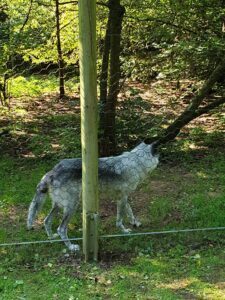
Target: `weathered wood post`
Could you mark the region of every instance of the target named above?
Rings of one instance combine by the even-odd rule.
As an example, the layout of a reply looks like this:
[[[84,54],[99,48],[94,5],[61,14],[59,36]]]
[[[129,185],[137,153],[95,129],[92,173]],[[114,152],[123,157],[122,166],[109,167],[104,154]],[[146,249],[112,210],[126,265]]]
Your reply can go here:
[[[82,190],[83,212],[83,250],[85,257],[85,261],[93,260],[97,262],[98,254],[98,188],[98,161],[97,126],[97,92],[96,59],[96,0],[79,0],[79,24],[80,78],[81,115],[81,132],[82,154]]]

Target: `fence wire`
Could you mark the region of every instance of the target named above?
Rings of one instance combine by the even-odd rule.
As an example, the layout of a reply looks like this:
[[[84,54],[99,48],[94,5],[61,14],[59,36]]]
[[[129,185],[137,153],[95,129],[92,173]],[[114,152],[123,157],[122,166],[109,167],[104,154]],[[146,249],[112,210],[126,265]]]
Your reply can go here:
[[[3,153],[11,153],[18,158],[48,158],[54,156],[54,160],[65,158],[61,155],[69,152],[69,157],[78,156],[79,150],[74,151],[81,146],[71,142],[75,135],[79,136],[80,123],[76,119],[79,114],[79,72],[78,49],[78,14],[77,1],[41,0],[26,0],[22,1],[12,0],[3,0],[0,6],[0,94],[1,108],[4,112],[2,121],[3,127],[0,133],[6,140],[7,149],[1,149]],[[160,80],[159,74],[150,63],[146,65],[140,57],[138,62],[135,56],[142,44],[139,40],[142,36],[141,25],[137,26],[126,14],[125,21],[126,34],[122,33],[122,40],[126,47],[122,54],[120,62],[120,70],[112,73],[109,64],[106,69],[102,68],[104,53],[107,57],[105,39],[107,28],[107,17],[109,12],[107,2],[98,3],[97,16],[97,54],[98,82],[100,87],[106,85],[106,96],[113,96],[115,88],[119,95],[117,105],[117,127],[112,127],[113,130],[117,129],[117,138],[121,154],[99,159],[99,170],[100,192],[117,201],[117,217],[116,225],[124,233],[120,234],[103,235],[99,238],[110,238],[181,233],[189,232],[225,230],[225,227],[192,228],[173,230],[149,232],[137,232],[133,233],[123,224],[126,216],[132,225],[139,226],[140,222],[134,215],[127,199],[158,165],[158,157],[154,152],[154,146],[150,146],[144,143],[134,146],[137,140],[141,139],[148,134],[154,135],[158,132],[155,128],[163,128],[171,123],[178,115],[173,106],[179,107],[179,111],[188,107],[190,94],[193,95],[191,87],[182,101],[175,101],[174,97],[165,100],[164,105],[143,100],[152,96],[146,92],[126,83],[128,78],[140,79],[144,67],[148,78],[159,78],[155,83],[158,99],[165,93],[163,88],[157,85]],[[33,244],[65,242],[70,249],[75,249],[70,241],[79,241],[83,238],[67,239],[67,226],[74,212],[78,205],[81,191],[81,159],[64,159],[52,168],[39,183],[34,197],[30,207],[27,226],[31,228],[48,191],[53,203],[52,209],[44,222],[46,231],[51,240],[24,241],[0,244],[1,247]],[[24,217],[24,212],[19,216],[14,207],[7,207],[8,199],[0,199],[0,205],[4,213],[9,214],[15,227],[18,223],[18,219]],[[61,239],[55,239],[52,230],[53,217],[58,218],[57,212],[59,208],[63,208],[64,214],[62,222],[58,230]],[[27,144],[31,141],[42,150],[33,155],[32,149],[24,153],[19,149]],[[23,105],[28,102],[31,107],[36,105],[37,114],[29,118],[29,107],[27,112],[28,116],[25,121]],[[99,105],[100,114],[105,113],[103,120],[107,122],[113,115],[106,111],[103,100]],[[152,42],[143,49],[150,61],[152,56],[148,50],[151,46],[155,52],[160,50],[156,43]],[[68,113],[72,111],[78,113],[71,118],[70,124],[62,117],[63,113]],[[5,116],[5,111],[12,109],[14,105],[18,105],[17,113],[12,110],[10,123]],[[101,130],[106,130],[102,140],[112,133],[109,126],[105,129],[104,121],[99,133],[101,141]],[[56,116],[52,108],[53,104],[59,108],[61,115]],[[141,3],[138,9],[149,11],[149,5]],[[130,40],[128,32],[135,32],[137,40]],[[57,130],[56,119],[59,123],[58,127],[65,129],[65,135]],[[47,140],[54,153],[45,148],[45,141]],[[17,200],[17,194],[16,187],[9,186]],[[180,93],[179,82],[173,81],[174,87]],[[169,102],[172,108],[166,115],[165,111]],[[14,148],[15,136],[16,131],[19,142]],[[134,6],[134,1],[130,1],[130,14]],[[44,175],[45,170],[37,172],[40,178]],[[109,34],[109,39],[115,38],[117,34]],[[17,120],[24,121],[23,126],[17,124]],[[37,136],[37,130],[41,131],[41,140]],[[49,134],[54,134],[54,140],[49,139]],[[122,154],[122,149],[133,149]],[[50,120],[53,127],[50,133],[49,125]],[[111,108],[114,104],[109,101],[108,103]],[[101,98],[102,90],[97,93]],[[58,144],[61,137],[62,145]],[[45,101],[50,103],[45,107]],[[17,181],[21,180],[19,173]],[[149,65],[150,72],[146,70]],[[39,110],[42,105],[43,109]]]
[[[103,235],[99,236],[100,239],[115,238],[119,238],[123,237],[128,238],[142,236],[149,236],[170,234],[187,233],[197,232],[214,231],[221,231],[225,230],[225,227],[210,227],[206,228],[192,228],[172,230],[160,231],[142,232],[138,232],[126,234],[113,234]],[[73,241],[81,241],[84,239],[82,238],[70,238],[68,239],[58,239],[46,240],[28,241],[16,242],[6,243],[2,243],[1,242],[0,247],[17,246],[29,245],[38,244],[59,243]]]

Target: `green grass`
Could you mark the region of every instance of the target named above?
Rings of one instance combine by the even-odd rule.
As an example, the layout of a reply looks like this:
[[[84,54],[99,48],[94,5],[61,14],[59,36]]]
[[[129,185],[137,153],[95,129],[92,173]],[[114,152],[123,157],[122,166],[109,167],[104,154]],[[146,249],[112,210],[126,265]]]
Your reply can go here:
[[[43,254],[43,248],[40,254],[36,252],[28,252],[29,258],[21,260],[21,256],[18,251],[14,255],[13,260],[7,261],[7,252],[2,254],[3,265],[0,269],[0,274],[2,278],[0,285],[1,299],[29,299],[34,300],[43,299],[166,299],[225,299],[224,288],[225,262],[225,254],[223,250],[215,247],[208,250],[181,254],[180,252],[172,251],[166,255],[161,253],[152,255],[140,253],[127,264],[117,263],[111,266],[106,264],[102,265],[97,265],[83,264],[79,260],[72,257],[67,257],[59,251],[47,256]]]
[[[155,236],[118,238],[100,240],[100,255],[99,264],[84,264],[82,258],[69,253],[62,243],[43,244],[11,247],[0,247],[0,300],[35,300],[48,299],[52,300],[99,299],[172,299],[225,299],[225,270],[224,231],[183,233]],[[1,151],[0,164],[0,243],[39,240],[47,239],[43,227],[43,220],[50,207],[48,200],[39,216],[34,231],[26,231],[26,214],[37,184],[41,178],[60,158],[80,156],[80,143],[79,139],[80,125],[79,110],[67,103],[60,106],[54,99],[43,98],[38,100],[38,105],[30,99],[24,103],[18,100],[17,105],[10,111],[2,110],[2,123],[7,133],[0,135],[0,147]],[[168,145],[161,150],[161,163],[151,176],[134,194],[131,201],[133,208],[143,225],[133,232],[205,227],[225,226],[225,172],[224,133],[216,128],[209,133],[200,127],[196,127],[172,145]],[[138,129],[143,133],[148,126],[147,118],[141,120],[143,126],[138,128],[139,120],[137,115],[142,109],[142,100],[137,100],[133,103],[126,103],[128,109],[130,104],[134,112],[128,123],[133,132],[129,131],[123,119],[129,117],[123,111],[119,114],[118,125],[121,130],[118,139],[123,148],[123,136],[129,144],[138,134]],[[118,233],[115,224],[115,204],[106,199],[100,202],[101,221],[100,226],[100,234]],[[69,236],[81,236],[81,208],[73,219],[69,227]],[[54,223],[55,229],[59,221],[60,215]],[[148,104],[143,108],[148,110]],[[154,121],[159,122],[158,118]]]
[[[176,234],[168,236],[145,237],[105,240],[100,242],[101,264],[96,266],[83,264],[81,260],[68,253],[63,244],[38,245],[34,246],[6,247],[0,249],[1,255],[0,274],[1,278],[0,291],[1,299],[75,299],[225,299],[225,288],[224,283],[225,269],[224,232],[206,232],[204,233],[194,233]],[[134,195],[133,206],[144,226],[136,231],[166,230],[173,228],[189,228],[219,226],[224,226],[225,222],[224,208],[225,188],[225,179],[224,172],[225,160],[223,154],[217,151],[217,156],[211,153],[200,160],[196,160],[190,164],[185,159],[179,166],[162,163],[147,182]],[[31,200],[37,183],[44,173],[54,165],[54,160],[36,158],[30,159],[21,159],[4,156],[0,162],[1,171],[3,175],[0,180],[1,192],[1,220],[0,241],[4,242],[46,239],[42,226],[38,223],[35,230],[27,233],[25,226],[26,211]],[[106,220],[101,223],[101,233],[112,233],[117,231],[114,225],[115,216],[112,212]],[[82,226],[80,212],[74,219],[70,228],[70,236]],[[43,218],[50,205],[46,205],[39,218],[40,222]],[[107,203],[101,203],[101,211],[107,210]]]
[[[28,76],[26,77],[22,76],[18,76],[10,80],[9,91],[11,96],[14,97],[25,97],[23,96],[31,97],[40,96],[47,93],[54,93],[58,92],[59,86],[59,81],[57,77],[53,75],[31,75],[33,76]],[[70,79],[65,81],[65,84],[66,92],[72,93],[71,92],[77,91],[78,85],[78,80]]]

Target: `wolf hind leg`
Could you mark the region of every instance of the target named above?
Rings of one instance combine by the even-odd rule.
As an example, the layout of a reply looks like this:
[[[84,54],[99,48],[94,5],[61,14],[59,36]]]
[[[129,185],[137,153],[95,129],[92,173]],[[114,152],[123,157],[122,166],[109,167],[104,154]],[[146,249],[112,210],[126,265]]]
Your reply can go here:
[[[138,227],[141,226],[141,222],[137,220],[137,219],[134,215],[131,207],[129,203],[127,201],[126,206],[126,212],[128,219],[129,217],[130,223],[130,224],[134,226],[134,227]]]
[[[58,206],[55,204],[54,204],[50,212],[46,218],[45,217],[44,223],[45,229],[47,234],[50,239],[55,238],[59,235],[57,233],[55,234],[52,233],[52,222],[54,214],[57,213],[58,209]]]
[[[74,210],[70,211],[68,210],[64,212],[64,214],[63,219],[60,225],[57,230],[58,233],[62,240],[64,240],[65,245],[67,246],[69,250],[74,251],[79,251],[80,249],[79,245],[75,244],[73,244],[68,240],[67,229],[68,224],[73,214]]]
[[[77,195],[77,197],[75,196],[76,201],[74,202],[74,206],[72,207],[70,206],[64,207],[64,212],[62,221],[60,225],[57,230],[58,234],[64,242],[65,244],[69,249],[70,250],[74,252],[80,250],[80,248],[78,244],[72,244],[68,239],[67,231],[67,227],[71,218],[79,204],[79,195]]]

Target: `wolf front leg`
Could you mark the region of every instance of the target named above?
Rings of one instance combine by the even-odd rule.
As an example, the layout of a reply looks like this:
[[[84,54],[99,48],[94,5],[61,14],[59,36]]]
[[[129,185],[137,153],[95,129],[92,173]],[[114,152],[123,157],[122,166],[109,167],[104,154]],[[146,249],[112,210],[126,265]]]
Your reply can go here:
[[[131,231],[131,229],[129,228],[125,228],[125,226],[123,224],[123,219],[126,214],[127,208],[127,199],[128,199],[127,195],[124,195],[118,200],[117,205],[117,215],[116,226],[121,229],[123,233],[130,233]]]

